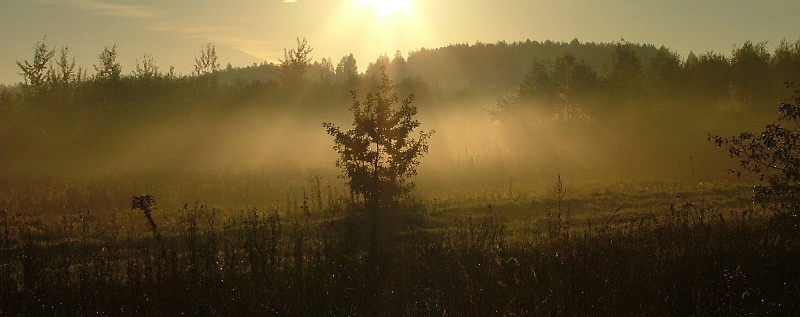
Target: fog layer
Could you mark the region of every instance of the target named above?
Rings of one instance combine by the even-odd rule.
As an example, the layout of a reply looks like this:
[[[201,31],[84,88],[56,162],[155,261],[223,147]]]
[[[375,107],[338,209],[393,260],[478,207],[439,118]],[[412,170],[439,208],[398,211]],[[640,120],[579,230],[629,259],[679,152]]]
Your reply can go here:
[[[791,92],[782,83],[798,76],[800,45],[783,44],[773,56],[759,44],[747,43],[729,56],[710,53],[682,58],[667,49],[631,43],[526,43],[455,46],[379,58],[361,73],[356,69],[352,55],[344,57],[335,68],[329,60],[306,64],[300,75],[287,76],[281,65],[268,64],[180,76],[156,72],[110,77],[57,77],[37,83],[27,76],[18,86],[5,88],[0,96],[3,128],[0,137],[0,174],[5,177],[52,176],[83,177],[193,173],[209,175],[304,170],[335,175],[333,141],[321,125],[324,120],[347,128],[353,120],[347,109],[353,102],[351,90],[359,102],[376,89],[377,75],[383,68],[395,81],[400,98],[414,94],[422,131],[437,131],[430,140],[430,151],[422,160],[417,180],[420,188],[448,190],[475,189],[549,181],[559,173],[577,179],[686,179],[703,180],[724,178],[732,162],[707,139],[709,134],[729,135],[758,128],[771,121],[781,100]]]

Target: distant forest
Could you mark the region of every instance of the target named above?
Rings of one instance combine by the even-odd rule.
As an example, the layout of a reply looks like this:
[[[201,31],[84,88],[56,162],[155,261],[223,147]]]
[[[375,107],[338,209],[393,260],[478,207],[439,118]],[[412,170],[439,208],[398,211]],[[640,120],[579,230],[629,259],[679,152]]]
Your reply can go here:
[[[552,101],[553,98],[591,94],[613,95],[625,99],[633,95],[650,100],[679,97],[714,104],[736,102],[738,106],[748,108],[774,104],[786,95],[786,84],[800,80],[800,40],[794,43],[784,41],[770,54],[763,43],[744,42],[728,55],[717,52],[691,53],[684,58],[667,48],[626,42],[604,43],[581,43],[576,39],[570,42],[537,41],[458,44],[410,52],[405,59],[399,50],[393,57],[381,56],[360,71],[352,54],[343,57],[336,63],[327,57],[314,62],[310,51],[300,60],[291,60],[293,48],[280,63],[266,63],[242,67],[220,67],[213,45],[209,44],[196,59],[195,71],[188,75],[177,75],[171,67],[166,72],[148,54],[126,75],[116,60],[116,47],[104,49],[93,66],[94,72],[76,64],[70,57],[68,48],[62,48],[59,55],[44,43],[37,43],[32,60],[18,61],[22,81],[16,86],[4,87],[0,99],[0,109],[7,111],[13,108],[30,106],[63,108],[84,105],[92,107],[135,105],[139,107],[152,103],[197,104],[191,99],[210,100],[220,107],[245,101],[282,101],[290,95],[349,95],[350,90],[369,89],[383,66],[402,90],[419,95],[435,94],[439,97],[483,97],[496,98],[519,91],[523,96]],[[290,76],[301,77],[303,82],[286,83]]]
[[[288,49],[280,62],[238,67],[220,65],[213,45],[209,44],[198,53],[193,74],[182,75],[158,65],[151,56],[145,55],[132,70],[124,71],[116,60],[116,47],[104,48],[91,68],[76,65],[67,47],[58,51],[38,42],[30,60],[18,61],[22,82],[13,86],[0,87],[0,148],[5,149],[0,156],[4,166],[19,167],[20,172],[31,166],[19,162],[32,155],[60,157],[51,153],[82,151],[88,156],[102,151],[105,142],[123,142],[113,137],[146,128],[153,121],[175,119],[190,113],[226,113],[245,108],[263,109],[277,113],[303,113],[311,123],[346,116],[346,109],[352,103],[350,90],[361,94],[374,90],[382,68],[395,80],[400,94],[415,94],[423,113],[439,108],[484,107],[496,119],[510,126],[529,127],[545,121],[607,130],[622,125],[634,130],[617,130],[621,135],[651,127],[651,132],[631,134],[670,143],[676,129],[689,133],[686,137],[694,138],[705,133],[741,131],[743,127],[759,126],[774,116],[778,104],[793,93],[789,83],[800,82],[800,42],[782,41],[773,52],[767,50],[764,43],[744,42],[727,55],[719,52],[691,53],[685,58],[665,47],[625,42],[597,43],[538,41],[459,44],[411,52],[405,57],[399,52],[393,56],[380,56],[364,70],[359,69],[352,53],[337,61],[325,58],[314,60],[312,46],[299,38],[297,48]],[[49,144],[48,151],[41,150],[41,144]]]

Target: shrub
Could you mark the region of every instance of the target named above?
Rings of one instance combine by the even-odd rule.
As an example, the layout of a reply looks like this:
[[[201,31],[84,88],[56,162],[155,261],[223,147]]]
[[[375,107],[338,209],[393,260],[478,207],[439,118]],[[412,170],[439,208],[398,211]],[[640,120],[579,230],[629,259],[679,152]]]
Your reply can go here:
[[[761,184],[755,187],[755,200],[781,214],[797,218],[800,212],[800,90],[796,90],[794,99],[782,103],[779,109],[779,116],[778,121],[766,126],[765,130],[759,133],[744,132],[736,136],[727,138],[713,135],[709,135],[709,140],[715,142],[717,146],[725,149],[730,157],[738,159],[741,167],[733,172],[740,176],[743,171],[755,173],[760,175]]]

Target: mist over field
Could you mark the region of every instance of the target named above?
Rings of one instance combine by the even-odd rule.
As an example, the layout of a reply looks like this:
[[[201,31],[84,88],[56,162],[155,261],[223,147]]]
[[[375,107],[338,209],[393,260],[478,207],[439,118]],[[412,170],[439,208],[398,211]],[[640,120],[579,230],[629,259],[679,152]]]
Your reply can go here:
[[[724,177],[726,157],[705,140],[708,134],[728,135],[769,124],[780,102],[792,93],[783,83],[791,81],[794,69],[775,65],[792,62],[797,44],[787,43],[772,55],[762,45],[748,42],[729,56],[712,53],[682,57],[663,47],[629,43],[529,42],[453,46],[413,52],[408,56],[380,57],[359,73],[351,56],[345,56],[335,68],[329,59],[311,62],[298,83],[285,83],[278,64],[265,64],[241,68],[215,69],[204,75],[178,76],[158,72],[156,61],[150,61],[157,72],[149,75],[120,73],[109,79],[82,74],[73,67],[66,78],[43,79],[41,87],[27,81],[3,90],[4,125],[2,162],[4,175],[83,176],[190,171],[199,173],[297,168],[332,168],[336,158],[331,139],[320,125],[325,120],[348,126],[351,89],[362,99],[373,90],[380,67],[386,67],[389,76],[397,83],[401,99],[414,93],[423,130],[437,130],[423,164],[421,177],[458,178],[489,170],[499,178],[550,178],[558,172],[581,178],[685,179],[689,177],[715,179]],[[46,76],[65,71],[50,63]],[[749,81],[764,85],[766,89],[746,86]]]

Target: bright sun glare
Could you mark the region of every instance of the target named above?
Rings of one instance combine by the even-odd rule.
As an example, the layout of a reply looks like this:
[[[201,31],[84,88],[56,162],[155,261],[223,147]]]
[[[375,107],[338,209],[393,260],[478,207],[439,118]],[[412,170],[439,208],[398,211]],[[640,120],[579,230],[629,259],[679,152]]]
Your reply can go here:
[[[410,11],[412,7],[413,0],[356,0],[358,4],[368,6],[380,15],[385,17],[394,15]]]
[[[341,43],[353,51],[359,59],[372,60],[377,56],[390,54],[399,50],[403,51],[408,50],[412,47],[418,47],[419,43],[431,43],[432,32],[425,26],[422,1],[414,0],[345,0],[337,14],[332,15],[328,26],[320,29],[324,32],[323,38],[332,38],[346,34],[347,44]],[[363,63],[361,67],[367,67]]]

